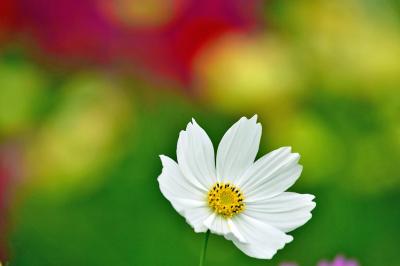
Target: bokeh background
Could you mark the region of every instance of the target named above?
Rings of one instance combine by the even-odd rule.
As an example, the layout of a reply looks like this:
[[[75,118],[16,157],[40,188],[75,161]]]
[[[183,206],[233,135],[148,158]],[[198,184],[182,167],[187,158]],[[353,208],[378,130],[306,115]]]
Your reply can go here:
[[[178,134],[193,117],[207,130],[215,146],[230,125],[243,115],[251,116],[257,113],[264,128],[260,154],[282,146],[290,146],[302,155],[303,175],[292,190],[315,194],[317,206],[309,223],[292,233],[295,239],[270,261],[252,259],[240,252],[232,243],[214,235],[210,238],[207,265],[276,265],[287,260],[309,266],[322,259],[331,259],[339,253],[357,259],[361,265],[400,266],[399,243],[400,219],[400,6],[397,0],[331,0],[309,1],[268,0],[1,0],[0,5],[0,260],[10,262],[10,266],[131,265],[197,265],[204,234],[196,234],[161,195],[156,179],[162,170],[158,154],[165,154],[174,158]]]

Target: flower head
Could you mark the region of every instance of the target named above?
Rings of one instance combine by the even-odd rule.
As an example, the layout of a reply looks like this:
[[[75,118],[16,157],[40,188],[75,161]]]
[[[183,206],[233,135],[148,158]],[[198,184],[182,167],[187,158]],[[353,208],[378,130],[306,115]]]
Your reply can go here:
[[[241,250],[249,256],[262,259],[269,259],[288,242],[292,241],[292,236],[286,234],[307,222],[312,217],[310,212],[315,206],[313,195],[284,192],[292,186],[301,174],[302,166],[298,164],[299,154],[291,152],[291,148],[285,147],[278,149],[267,154],[255,161],[259,146],[261,135],[261,127],[255,116],[250,119],[243,117],[226,132],[219,144],[215,160],[214,148],[207,134],[194,120],[188,124],[186,129],[180,132],[177,147],[177,162],[164,155],[160,155],[163,166],[162,172],[158,179],[161,192],[171,203],[177,212],[181,214],[196,232],[205,232],[209,230],[230,240]]]

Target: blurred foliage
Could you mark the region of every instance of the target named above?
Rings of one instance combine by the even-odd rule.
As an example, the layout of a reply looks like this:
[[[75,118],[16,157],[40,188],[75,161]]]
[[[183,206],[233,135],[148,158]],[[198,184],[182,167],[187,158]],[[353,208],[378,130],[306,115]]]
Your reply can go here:
[[[48,119],[45,124],[36,132],[27,148],[27,162],[31,177],[33,182],[40,182],[40,187],[47,187],[55,193],[60,194],[67,192],[69,187],[79,185],[78,188],[86,187],[81,183],[89,184],[88,174],[100,171],[118,157],[116,155],[119,146],[124,143],[122,131],[131,125],[131,109],[132,101],[130,95],[118,86],[118,82],[100,74],[80,74],[72,78],[61,88],[63,101],[60,102],[58,107]],[[97,175],[89,175],[94,177]]]
[[[301,155],[304,172],[293,190],[315,194],[317,203],[313,219],[306,225],[293,233],[295,239],[269,262],[248,258],[228,241],[213,235],[210,240],[207,265],[276,265],[284,261],[295,261],[302,265],[312,265],[321,258],[343,253],[355,258],[363,265],[398,265],[399,206],[400,169],[397,164],[400,157],[400,10],[397,1],[326,0],[318,1],[266,1],[261,14],[266,24],[255,26],[254,0],[249,10],[239,8],[239,1],[221,1],[215,10],[211,0],[206,3],[165,0],[165,12],[160,8],[162,0],[150,1],[142,6],[134,6],[123,0],[119,0],[109,5],[103,1],[95,2],[103,8],[93,13],[90,5],[85,5],[72,28],[62,28],[75,37],[70,43],[58,41],[68,37],[60,32],[45,41],[62,48],[67,62],[69,53],[74,54],[74,62],[67,67],[49,60],[54,54],[35,53],[36,45],[21,37],[1,47],[10,47],[0,51],[0,164],[7,162],[7,173],[0,172],[0,190],[6,192],[0,206],[7,206],[7,212],[0,208],[0,226],[8,225],[9,249],[12,266],[116,265],[193,265],[197,263],[203,236],[194,232],[161,195],[156,179],[162,169],[158,154],[175,157],[177,136],[193,116],[207,130],[215,146],[229,126],[241,116],[257,113],[263,125],[263,136],[260,154],[282,146],[290,146]],[[147,36],[143,42],[124,43],[135,56],[144,56],[121,69],[114,64],[86,65],[84,58],[93,56],[112,57],[125,53],[97,22],[107,20],[107,26],[130,31],[135,40]],[[27,18],[41,25],[41,16],[58,21],[50,26],[56,31],[66,17],[48,17],[51,9],[42,10],[34,5]],[[185,80],[186,86],[172,87],[171,83],[160,83],[157,74]],[[161,24],[169,19],[182,21],[164,28]],[[12,32],[10,27],[0,21],[0,32]],[[8,4],[14,10],[7,17],[15,28],[14,5]],[[214,9],[214,20],[201,15]],[[153,68],[151,76],[142,75],[148,67]],[[150,33],[148,29],[156,26],[163,30]],[[8,250],[0,244],[1,257]],[[61,15],[68,10],[59,10],[57,5],[52,5]],[[47,27],[34,29],[47,32]],[[29,6],[35,2],[24,0]],[[66,0],[65,6],[74,7]]]
[[[46,95],[44,91],[46,87],[46,77],[44,73],[30,63],[22,60],[14,60],[5,56],[0,61],[0,85],[1,89],[0,106],[0,138],[19,133],[24,130],[30,127],[37,118],[41,99]]]

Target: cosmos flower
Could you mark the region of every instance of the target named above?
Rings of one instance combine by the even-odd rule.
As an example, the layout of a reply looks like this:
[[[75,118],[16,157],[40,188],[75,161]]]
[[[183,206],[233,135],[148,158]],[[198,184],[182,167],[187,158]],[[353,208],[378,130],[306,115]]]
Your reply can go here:
[[[346,257],[341,256],[337,256],[333,262],[331,262],[323,261],[319,262],[318,266],[358,266],[359,264],[354,260],[348,260],[344,258]]]
[[[219,145],[215,159],[213,145],[206,133],[194,120],[188,124],[186,129],[180,132],[177,147],[177,162],[166,156],[160,155],[163,169],[161,174],[158,178],[161,192],[171,203],[177,212],[181,214],[196,232],[211,232],[220,235],[231,241],[241,250],[249,256],[261,259],[271,259],[278,250],[282,248],[293,239],[291,235],[286,234],[307,222],[312,216],[310,212],[315,206],[314,195],[284,192],[294,184],[301,174],[302,166],[298,164],[299,154],[291,152],[291,147],[283,147],[269,153],[254,162],[259,148],[261,133],[261,126],[257,121],[257,115],[249,119],[243,117],[226,132]]]

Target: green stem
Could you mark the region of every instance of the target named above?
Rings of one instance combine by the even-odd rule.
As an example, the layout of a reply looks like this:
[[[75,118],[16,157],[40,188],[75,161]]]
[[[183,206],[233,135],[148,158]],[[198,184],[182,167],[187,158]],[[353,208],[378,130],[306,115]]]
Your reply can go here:
[[[204,264],[205,259],[206,257],[206,253],[210,232],[208,229],[205,236],[205,238],[203,246],[201,253],[200,258],[199,266],[203,266]]]

